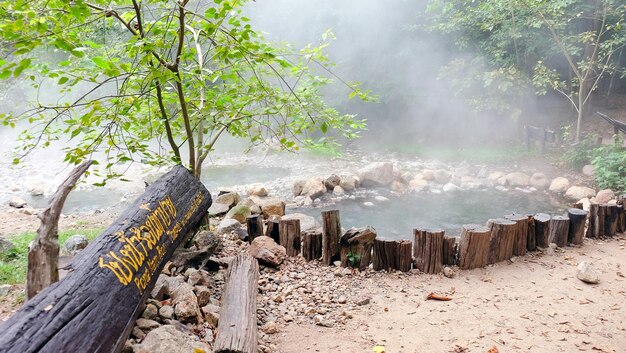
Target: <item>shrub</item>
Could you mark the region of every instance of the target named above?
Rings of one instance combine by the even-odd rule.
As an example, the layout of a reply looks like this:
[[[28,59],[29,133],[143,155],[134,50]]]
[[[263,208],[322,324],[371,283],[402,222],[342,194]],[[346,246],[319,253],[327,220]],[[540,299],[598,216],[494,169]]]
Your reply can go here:
[[[592,164],[595,170],[594,178],[596,183],[599,187],[604,189],[609,188],[617,192],[626,192],[626,150],[623,146],[621,139],[616,139],[616,143],[612,145],[603,146],[593,150],[593,155]]]

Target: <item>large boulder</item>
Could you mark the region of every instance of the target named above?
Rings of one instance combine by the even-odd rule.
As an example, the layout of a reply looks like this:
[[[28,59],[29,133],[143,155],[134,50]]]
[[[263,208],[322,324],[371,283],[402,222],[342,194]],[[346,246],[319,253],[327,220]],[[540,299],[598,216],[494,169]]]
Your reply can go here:
[[[361,184],[366,187],[376,187],[387,186],[391,184],[394,180],[393,169],[393,164],[389,162],[375,162],[359,170],[358,174]]]
[[[216,232],[219,234],[227,234],[235,230],[236,229],[241,227],[241,223],[238,220],[234,219],[223,219],[219,224],[217,227]]]
[[[229,209],[230,208],[234,206],[239,202],[241,198],[239,194],[233,191],[226,191],[224,192],[220,192],[220,193],[213,202],[218,203],[229,205]]]
[[[228,212],[230,207],[228,205],[220,203],[214,202],[212,204],[208,210],[210,216],[215,216],[222,215]]]
[[[344,190],[348,192],[353,190],[357,188],[359,182],[358,177],[357,177],[353,175],[343,175],[342,174],[341,179],[339,186]]]
[[[529,185],[536,188],[540,190],[545,190],[550,184],[550,182],[544,173],[534,173],[531,177],[529,181]]]
[[[615,193],[610,189],[605,189],[599,191],[596,196],[596,202],[600,204],[607,203],[615,198]]]
[[[327,192],[327,189],[324,182],[325,181],[318,177],[313,177],[305,182],[302,188],[301,195],[309,196],[313,199],[321,196]]]
[[[505,177],[505,173],[499,171],[495,171],[490,173],[487,179],[495,182],[499,180],[500,178]]]
[[[341,181],[341,179],[338,175],[334,174],[333,174],[324,180],[324,184],[327,190],[334,190],[335,186],[339,186]]]
[[[257,196],[251,195],[251,196],[240,201],[237,205],[238,206],[247,206],[250,210],[252,214],[260,214],[262,213],[261,208],[258,203],[259,201],[260,203],[261,198]]]
[[[206,343],[198,341],[198,338],[192,335],[183,332],[173,325],[164,325],[149,332],[140,344],[133,346],[133,353],[178,353],[201,352],[211,352],[211,348]]]
[[[567,191],[570,186],[570,183],[568,179],[563,177],[557,177],[552,180],[549,187],[549,191],[557,193],[563,193]]]
[[[249,207],[245,205],[237,205],[232,208],[228,212],[224,218],[227,219],[234,219],[240,222],[241,223],[245,223],[247,218],[247,217],[251,215],[251,211]]]
[[[268,195],[268,190],[263,185],[259,183],[255,183],[248,186],[246,190],[248,196],[249,195],[259,196],[263,197]]]
[[[174,314],[179,321],[185,323],[202,323],[203,319],[198,303],[197,298],[193,290],[193,286],[187,283],[182,283],[171,294],[173,304],[175,304],[174,309]]]
[[[281,220],[289,220],[296,219],[300,220],[300,226],[301,232],[303,232],[307,230],[312,229],[316,227],[316,222],[314,217],[310,216],[300,213],[291,213],[293,214],[288,214],[281,217]]]
[[[285,202],[278,198],[263,198],[259,199],[258,203],[261,209],[262,213],[265,218],[269,218],[271,216],[283,216],[285,213],[285,209],[286,205]]]
[[[568,188],[565,194],[565,197],[571,200],[576,201],[583,198],[588,197],[592,197],[596,195],[596,191],[593,189],[587,187],[581,186],[573,186],[569,188]]]
[[[420,192],[426,190],[428,187],[428,181],[420,178],[421,179],[414,179],[410,181],[409,182],[409,188],[411,191]]]
[[[255,237],[248,249],[248,253],[255,258],[259,260],[259,262],[269,266],[278,267],[285,259],[287,257],[286,250],[283,246],[277,244],[272,238],[265,236]]]
[[[523,173],[519,172],[514,172],[506,175],[506,181],[508,185],[524,187],[529,185],[530,177],[527,175]]]
[[[587,176],[591,176],[590,177],[594,176],[595,172],[595,167],[594,169],[593,165],[585,165],[582,169],[582,173]]]
[[[294,183],[292,188],[293,196],[296,197],[301,195],[303,191],[304,185],[306,184],[307,180],[301,180],[296,180]]]

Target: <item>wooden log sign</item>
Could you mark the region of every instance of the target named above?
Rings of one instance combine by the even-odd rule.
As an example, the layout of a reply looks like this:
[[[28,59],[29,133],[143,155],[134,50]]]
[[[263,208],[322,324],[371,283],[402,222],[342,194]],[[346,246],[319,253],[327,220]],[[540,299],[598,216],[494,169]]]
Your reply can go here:
[[[177,166],[154,183],[120,215],[118,219],[76,257],[69,266],[69,274],[62,280],[49,286],[23,305],[10,319],[0,326],[0,352],[51,352],[117,352],[121,351],[162,268],[174,251],[203,217],[211,204],[211,196],[205,187],[182,166]]]

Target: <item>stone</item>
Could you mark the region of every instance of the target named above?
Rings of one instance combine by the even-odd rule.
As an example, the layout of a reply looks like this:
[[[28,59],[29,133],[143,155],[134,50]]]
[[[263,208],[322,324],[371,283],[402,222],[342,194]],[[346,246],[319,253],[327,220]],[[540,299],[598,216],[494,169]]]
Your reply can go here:
[[[443,169],[439,169],[434,171],[434,181],[439,184],[445,184],[451,181],[452,177],[450,173],[447,171]]]
[[[306,215],[307,214],[297,213],[291,213],[293,214],[288,214],[281,217],[281,220],[289,220],[296,219],[300,220],[300,226],[301,232],[302,232],[316,228],[317,225],[314,217]]]
[[[274,321],[270,321],[261,326],[261,331],[267,334],[275,334],[279,332],[279,326]]]
[[[35,197],[42,196],[45,194],[45,187],[42,185],[37,185],[29,189],[29,191],[30,195]]]
[[[0,237],[0,253],[5,252],[15,247],[15,246],[11,241],[7,240],[2,237]]]
[[[238,206],[242,205],[247,206],[250,210],[252,214],[260,214],[262,213],[261,208],[257,203],[261,200],[261,198],[257,196],[253,195],[240,201],[237,205]]]
[[[132,346],[134,353],[178,353],[201,352],[211,352],[211,348],[206,343],[197,341],[197,337],[192,336],[179,330],[175,325],[164,325],[149,332],[144,339],[141,344]]]
[[[594,165],[585,165],[582,169],[582,173],[586,176],[593,177],[595,173],[595,168],[592,166]]]
[[[582,209],[586,211],[589,211],[590,207],[591,201],[589,198],[582,198],[576,202],[576,204],[580,204],[582,205]]]
[[[0,297],[6,296],[11,290],[13,286],[8,284],[2,284],[4,285],[0,285]]]
[[[494,181],[496,181],[503,177],[505,177],[505,174],[502,172],[497,171],[490,173],[488,177],[487,178],[488,180],[496,182]]]
[[[393,164],[389,162],[377,162],[369,164],[367,167],[361,168],[358,172],[358,176],[360,180],[361,185],[368,187],[381,187],[390,185],[394,181],[393,170]]]
[[[381,195],[378,195],[374,197],[374,200],[378,202],[385,203],[390,201],[390,199],[386,197]]]
[[[296,180],[293,185],[292,190],[293,196],[296,197],[301,195],[304,187],[307,182],[307,180]]]
[[[570,187],[570,183],[568,179],[563,177],[557,177],[552,180],[549,187],[549,191],[556,193],[565,193],[568,189]]]
[[[271,216],[281,216],[285,215],[285,209],[286,205],[285,202],[278,198],[264,198],[260,200],[259,205],[261,209],[262,213],[265,218],[269,218]]]
[[[265,236],[255,237],[248,249],[249,254],[257,259],[263,264],[274,267],[278,267],[285,259],[287,257],[285,248],[275,242],[272,238]]]
[[[231,232],[237,228],[241,228],[241,224],[238,220],[234,219],[223,219],[219,224],[217,227],[216,232],[219,234],[227,234]]]
[[[425,191],[428,187],[428,181],[424,179],[414,179],[409,181],[409,188],[411,191],[418,192]]]
[[[13,196],[9,201],[9,206],[15,208],[22,208],[26,206],[27,204],[27,202],[21,198],[16,196]]]
[[[529,185],[530,177],[527,175],[523,173],[519,172],[514,172],[506,175],[506,179],[507,185],[516,186],[527,186]]]
[[[183,283],[171,293],[172,301],[174,304],[174,314],[179,321],[185,323],[202,323],[202,317],[196,296],[193,291],[193,286],[187,283]]]
[[[530,177],[529,184],[529,185],[538,189],[539,190],[544,190],[548,188],[550,184],[550,182],[544,173],[535,173]]]
[[[351,191],[355,190],[358,186],[358,180],[356,176],[350,175],[342,175],[341,178],[339,186],[348,192]]]
[[[262,184],[258,183],[254,183],[254,184],[249,185],[246,190],[247,195],[252,195],[257,196],[264,197],[268,195],[268,190]]]
[[[455,275],[455,273],[453,269],[447,266],[443,268],[443,273],[445,277],[449,278],[453,278]]]
[[[333,174],[324,180],[324,184],[327,190],[333,190],[335,186],[339,186],[341,181],[341,178],[337,175],[335,174]]]
[[[152,330],[160,326],[158,322],[153,320],[142,318],[138,318],[135,324],[135,325],[140,329],[145,332]]]
[[[88,239],[85,235],[77,234],[76,234],[67,239],[64,244],[65,249],[72,255],[76,254],[81,250],[87,247],[88,243]]]
[[[174,315],[174,309],[172,306],[168,305],[165,305],[161,307],[158,312],[159,316],[163,319],[172,319]]]
[[[314,177],[306,181],[302,189],[301,195],[309,196],[314,199],[323,195],[328,191],[322,179],[318,177]]]
[[[345,189],[338,185],[333,188],[333,194],[337,196],[341,196],[345,194]]]
[[[588,197],[592,197],[596,195],[596,191],[593,189],[583,186],[570,186],[572,187],[568,188],[565,194],[565,197],[571,200],[576,201],[582,198]]]
[[[222,215],[228,212],[229,210],[229,206],[225,204],[214,202],[210,207],[208,210],[210,216],[215,216]]]
[[[218,305],[209,304],[203,307],[202,308],[202,312],[204,316],[205,320],[209,326],[216,329],[219,323],[220,314],[219,316],[220,308]]]
[[[145,338],[146,334],[146,333],[141,330],[140,328],[136,327],[134,327],[131,332],[131,335],[141,341],[142,340]],[[131,347],[130,352],[132,352],[132,348]]]
[[[198,306],[203,307],[209,303],[211,296],[211,291],[208,287],[204,286],[195,286],[194,290],[197,298]]]
[[[372,299],[366,297],[366,298],[361,299],[355,303],[357,304],[355,305],[362,306],[370,304],[371,300]]]
[[[248,206],[242,205],[236,205],[228,211],[228,212],[224,217],[224,219],[234,219],[241,223],[245,223],[248,216],[252,214],[250,209]]]
[[[326,319],[321,315],[315,315],[314,317],[314,321],[316,325],[330,328],[334,326],[334,322],[331,321]]]
[[[223,204],[228,205],[229,209],[230,208],[236,205],[240,200],[241,199],[239,194],[233,191],[226,191],[228,192],[221,193],[215,198],[214,202]]]
[[[150,297],[157,300],[162,300],[165,298],[166,294],[169,294],[169,281],[170,277],[164,274],[160,274],[151,292]]]
[[[605,189],[599,191],[596,196],[596,202],[600,204],[607,203],[615,198],[615,192],[610,189]]]
[[[158,310],[159,310],[157,306],[153,304],[147,304],[141,317],[145,319],[154,320],[157,318],[158,314]]]
[[[427,181],[433,181],[434,179],[434,171],[433,171],[429,169],[425,169],[419,174],[419,178],[423,179]],[[415,178],[418,179],[418,177]]]
[[[391,183],[390,187],[390,191],[391,190],[398,193],[402,193],[406,191],[407,187],[404,183],[400,181],[395,180]]]
[[[584,261],[577,265],[577,273],[576,275],[578,279],[586,283],[595,284],[599,283],[599,274],[591,262]]]
[[[452,183],[446,183],[443,187],[443,191],[446,192],[453,192],[461,190],[462,189],[458,186]]]

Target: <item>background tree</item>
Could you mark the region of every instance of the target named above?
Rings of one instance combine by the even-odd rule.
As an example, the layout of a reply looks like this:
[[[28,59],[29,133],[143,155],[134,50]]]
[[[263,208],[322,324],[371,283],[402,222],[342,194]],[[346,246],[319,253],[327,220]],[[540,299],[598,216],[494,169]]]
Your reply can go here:
[[[42,93],[52,85],[65,95],[56,102],[39,95],[35,106],[19,114],[3,114],[2,124],[14,126],[20,121],[28,120],[32,125],[21,134],[24,154],[39,146],[48,146],[51,141],[69,136],[74,144],[65,148],[65,161],[77,164],[101,150],[106,155],[105,178],[121,176],[113,167],[116,163],[135,161],[158,165],[174,162],[186,165],[196,176],[200,176],[202,164],[224,133],[248,139],[253,145],[274,139],[284,148],[294,150],[304,146],[334,143],[331,137],[315,138],[315,131],[325,135],[333,128],[346,138],[355,138],[365,123],[352,115],[342,114],[324,103],[319,91],[332,80],[313,71],[308,65],[312,60],[325,66],[330,64],[322,50],[328,43],[307,47],[295,52],[286,47],[268,44],[250,25],[240,9],[245,0],[216,0],[209,2],[182,0],[102,0],[0,1],[0,31],[4,45],[3,58],[0,62],[0,78],[25,77]],[[351,95],[367,100],[369,95],[350,83]],[[50,60],[50,52],[54,53],[54,60]]]

